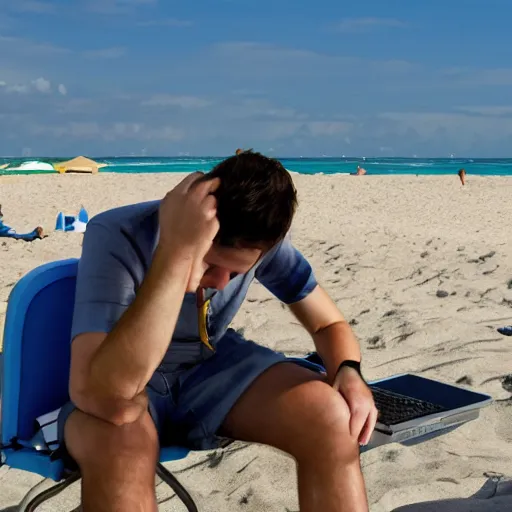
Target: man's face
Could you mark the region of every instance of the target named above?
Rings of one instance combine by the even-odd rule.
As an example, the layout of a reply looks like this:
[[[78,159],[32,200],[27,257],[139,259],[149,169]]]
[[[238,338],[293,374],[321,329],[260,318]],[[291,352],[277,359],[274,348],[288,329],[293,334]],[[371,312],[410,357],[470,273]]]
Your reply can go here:
[[[218,290],[222,290],[232,278],[239,274],[246,274],[257,262],[263,253],[260,249],[244,248],[230,248],[224,247],[214,244],[206,255],[204,259],[205,272],[199,286],[205,288],[212,288]]]

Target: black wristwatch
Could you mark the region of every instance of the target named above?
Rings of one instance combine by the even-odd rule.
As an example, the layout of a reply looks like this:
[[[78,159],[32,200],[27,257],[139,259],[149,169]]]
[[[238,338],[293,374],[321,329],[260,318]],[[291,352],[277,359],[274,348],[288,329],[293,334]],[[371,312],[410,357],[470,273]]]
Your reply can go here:
[[[342,368],[346,366],[355,369],[363,380],[364,381],[365,380],[361,372],[361,364],[359,361],[351,360],[344,360],[339,366],[336,375],[338,375]]]

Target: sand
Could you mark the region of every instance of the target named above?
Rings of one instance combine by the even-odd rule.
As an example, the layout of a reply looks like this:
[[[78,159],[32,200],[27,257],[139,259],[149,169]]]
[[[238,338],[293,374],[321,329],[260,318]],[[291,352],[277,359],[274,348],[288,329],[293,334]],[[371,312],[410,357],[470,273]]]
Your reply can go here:
[[[451,383],[459,382],[492,395],[497,401],[482,412],[480,418],[447,435],[411,448],[392,444],[364,453],[362,460],[372,512],[387,512],[403,506],[402,512],[451,511],[512,511],[511,487],[512,465],[512,400],[501,379],[512,372],[512,340],[497,333],[495,328],[512,323],[512,244],[509,221],[512,217],[512,179],[470,177],[463,188],[456,177],[377,176],[362,177],[294,175],[300,198],[300,208],[292,231],[295,243],[311,261],[318,278],[353,325],[362,347],[365,376],[373,379],[411,371]],[[80,255],[81,234],[52,232],[58,210],[76,213],[83,203],[91,215],[111,207],[160,197],[181,178],[176,174],[108,175],[18,176],[0,177],[0,198],[6,222],[21,232],[42,223],[51,236],[32,243],[0,239],[0,324],[10,289],[19,277],[40,263]],[[168,465],[192,492],[201,511],[298,511],[293,460],[266,447],[235,444],[225,451],[195,453],[183,461]],[[254,284],[234,326],[244,328],[247,336],[292,355],[303,355],[313,344],[291,316],[261,285]],[[0,511],[15,505],[39,477],[3,467],[0,471]],[[77,484],[40,510],[72,510],[78,503]],[[164,485],[157,486],[162,510],[183,510]]]

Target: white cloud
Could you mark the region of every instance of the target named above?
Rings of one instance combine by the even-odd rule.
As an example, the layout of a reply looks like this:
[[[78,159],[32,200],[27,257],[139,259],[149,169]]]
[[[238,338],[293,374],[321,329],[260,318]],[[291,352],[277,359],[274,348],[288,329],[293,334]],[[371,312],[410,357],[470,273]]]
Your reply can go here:
[[[464,67],[454,67],[441,70],[441,76],[449,81],[451,85],[456,87],[467,86],[508,86],[512,85],[512,68],[496,68],[480,69]]]
[[[143,5],[154,4],[158,3],[158,0],[114,0],[114,4],[115,3],[119,5]]]
[[[102,110],[101,106],[95,101],[89,98],[74,98],[64,102],[60,103],[56,110],[59,114],[72,115],[78,114],[83,115],[88,113],[92,113],[96,114]]]
[[[293,108],[276,106],[268,100],[264,98],[243,98],[237,101],[230,100],[221,106],[222,114],[231,119],[238,120],[261,119],[267,120],[269,119],[292,120],[304,120],[308,118],[307,114],[299,112]]]
[[[306,123],[313,137],[326,136],[333,136],[341,134],[347,134],[353,127],[352,123],[336,121],[312,121],[314,122]]]
[[[193,22],[189,20],[183,20],[175,18],[165,18],[161,19],[157,19],[138,22],[136,26],[143,27],[189,27],[193,25]]]
[[[6,87],[7,92],[12,93],[25,94],[29,92],[29,88],[28,85],[20,84],[14,84]]]
[[[165,126],[157,128],[146,128],[144,132],[144,139],[149,140],[161,140],[177,142],[183,140],[185,135],[183,130],[176,128],[172,126]]]
[[[50,92],[51,88],[51,82],[41,77],[38,78],[32,81],[32,86],[38,91],[42,93],[46,93]]]
[[[155,127],[143,123],[131,122],[97,123],[99,122],[76,122],[72,121],[60,126],[55,125],[31,123],[29,127],[30,133],[36,136],[47,135],[57,138],[70,137],[78,139],[101,140],[107,141],[130,140],[148,141],[150,140],[171,141],[176,142],[182,140],[184,136],[183,130],[167,125]]]
[[[51,81],[43,77],[39,77],[24,83],[13,83],[9,84],[4,81],[0,82],[0,87],[3,87],[6,92],[11,93],[23,94],[34,93],[48,94],[52,92],[52,86]],[[67,94],[67,89],[64,84],[58,84],[57,91],[63,96]]]
[[[138,123],[130,123],[118,122],[114,124],[113,130],[116,134],[123,135],[136,135],[141,132],[142,125]]]
[[[457,107],[457,110],[466,113],[484,116],[507,116],[512,115],[512,106],[467,106]]]
[[[51,135],[58,138],[65,137],[88,138],[93,138],[101,135],[102,132],[98,123],[94,122],[70,122],[65,125],[58,125],[46,124],[40,125],[36,123],[31,123],[28,129],[32,134],[37,136],[50,134]]]
[[[213,51],[227,57],[238,56],[243,56],[250,52],[252,57],[270,58],[315,58],[323,57],[323,55],[314,51],[295,48],[291,48],[257,42],[247,41],[228,41],[214,44]]]
[[[8,55],[7,53],[3,53],[8,51],[11,56],[14,56],[18,53],[34,55],[50,55],[67,54],[72,53],[70,49],[57,46],[47,42],[35,41],[25,38],[10,36],[4,36],[0,35],[0,54]],[[1,49],[3,47],[9,48],[7,50]]]
[[[86,9],[100,14],[113,15],[119,15],[132,13],[135,8],[155,4],[159,1],[157,0],[86,0]]]
[[[403,28],[407,26],[406,22],[393,18],[364,17],[362,18],[348,18],[341,20],[341,22],[337,24],[336,29],[340,32],[354,33],[359,32],[365,32],[381,28]]]
[[[450,140],[454,142],[469,141],[476,137],[482,140],[495,138],[498,133],[502,136],[512,135],[512,124],[508,118],[492,116],[474,116],[463,113],[437,112],[388,112],[380,114],[379,118],[394,121],[397,132],[403,134],[412,127],[420,137],[429,138],[438,137],[446,141]]]
[[[218,72],[221,67],[223,74],[230,73],[237,81],[244,80],[268,80],[274,84],[276,79],[295,80],[304,79],[311,80],[313,76],[321,80],[331,80],[348,77],[355,81],[360,75],[366,79],[373,72],[379,72],[380,78],[387,77],[395,81],[400,81],[397,75],[409,74],[417,70],[418,66],[407,61],[395,59],[391,60],[373,60],[341,55],[323,53],[301,48],[293,48],[254,42],[230,41],[213,44],[211,48],[211,54],[204,59],[203,66],[208,67],[214,63],[213,72]]]
[[[12,3],[12,7],[19,11],[23,12],[38,13],[38,14],[54,12],[55,10],[55,6],[49,3],[36,0],[17,0]]]
[[[264,96],[265,92],[260,90],[252,89],[246,88],[248,89],[237,89],[233,90],[229,93],[236,96],[247,97]]]
[[[86,58],[93,59],[115,59],[123,57],[126,53],[126,48],[122,47],[110,47],[112,48],[107,48],[95,50],[86,51],[83,53]]]
[[[192,109],[203,108],[210,105],[211,102],[202,98],[191,96],[181,95],[183,96],[168,95],[163,94],[159,95],[155,95],[149,99],[142,102],[140,105],[150,107],[165,107],[176,106],[185,109]]]

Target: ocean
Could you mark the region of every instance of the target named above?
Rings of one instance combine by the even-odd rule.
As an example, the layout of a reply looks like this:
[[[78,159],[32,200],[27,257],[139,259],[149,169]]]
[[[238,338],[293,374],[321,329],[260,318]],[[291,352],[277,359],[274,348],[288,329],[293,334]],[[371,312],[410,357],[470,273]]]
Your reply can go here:
[[[468,174],[481,175],[512,175],[512,159],[427,158],[279,158],[285,167],[291,171],[303,174],[349,174],[355,172],[357,165],[364,167],[369,175],[392,175],[396,174],[431,175],[456,174],[459,169],[464,168]],[[219,157],[92,157],[97,161],[109,165],[99,172],[135,173],[180,172],[192,172],[198,170],[207,171],[221,161]],[[33,157],[24,159],[0,158],[0,165],[9,163],[18,165],[20,162],[37,160],[49,162],[56,162],[62,158],[44,158],[38,159]],[[0,174],[43,174],[49,171],[12,171],[0,169]]]

